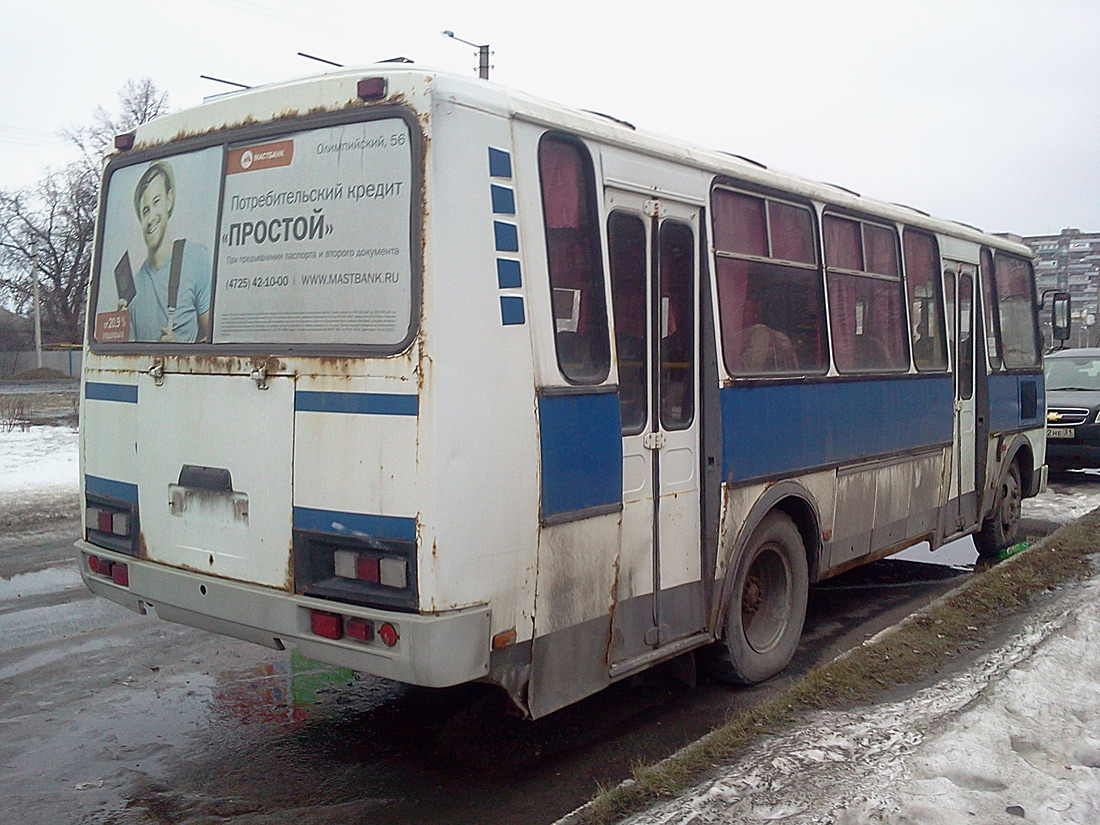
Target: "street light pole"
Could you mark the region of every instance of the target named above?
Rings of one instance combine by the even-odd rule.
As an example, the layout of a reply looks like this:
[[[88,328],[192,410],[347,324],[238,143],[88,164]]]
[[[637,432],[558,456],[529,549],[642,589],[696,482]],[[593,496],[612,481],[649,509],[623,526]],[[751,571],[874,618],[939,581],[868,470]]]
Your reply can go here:
[[[489,71],[490,67],[489,60],[490,49],[489,44],[479,45],[456,36],[453,31],[447,30],[443,30],[442,34],[457,41],[478,49],[479,61],[479,78],[487,80],[489,77]]]
[[[36,241],[32,241],[31,248],[34,315],[35,344],[37,360],[37,366],[40,370],[43,365],[41,330],[40,309],[39,281],[38,276],[37,247]]]

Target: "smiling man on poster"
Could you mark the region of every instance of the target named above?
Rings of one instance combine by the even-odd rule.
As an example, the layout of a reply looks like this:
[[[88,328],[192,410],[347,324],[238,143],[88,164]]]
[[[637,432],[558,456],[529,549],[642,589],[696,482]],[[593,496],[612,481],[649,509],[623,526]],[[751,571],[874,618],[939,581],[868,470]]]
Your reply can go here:
[[[211,259],[207,248],[196,242],[170,238],[168,224],[176,205],[176,183],[171,165],[160,160],[149,165],[140,178],[134,192],[134,206],[147,250],[146,258],[135,274],[130,277],[128,257],[124,256],[115,271],[121,306],[129,310],[131,339],[137,341],[152,341],[164,343],[192,343],[210,341],[210,323]]]

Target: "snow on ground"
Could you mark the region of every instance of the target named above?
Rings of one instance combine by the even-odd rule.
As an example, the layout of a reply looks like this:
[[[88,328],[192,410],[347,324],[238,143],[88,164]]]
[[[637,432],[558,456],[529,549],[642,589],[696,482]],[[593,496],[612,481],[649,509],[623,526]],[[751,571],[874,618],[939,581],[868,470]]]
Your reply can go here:
[[[967,671],[921,691],[904,701],[845,712],[816,712],[801,726],[759,743],[734,764],[723,767],[717,777],[680,797],[627,820],[632,825],[651,825],[771,822],[799,825],[811,823],[917,825],[955,825],[959,823],[1100,823],[1100,582],[1095,580],[1070,591],[1031,620],[1022,632]]]
[[[1027,500],[1023,504],[1023,512],[1026,517],[1038,519],[1047,519],[1060,523],[1067,523],[1083,516],[1100,506],[1100,474],[1096,471],[1083,471],[1069,474],[1069,479],[1052,482],[1051,488],[1052,492]]]
[[[0,432],[0,495],[16,495],[33,491],[44,487],[53,488],[67,488],[74,492],[78,489],[77,432],[74,428],[65,426],[36,426],[23,431]]]
[[[0,431],[0,528],[41,519],[71,516],[79,513],[78,434],[74,428],[67,426],[34,426],[25,431]]]

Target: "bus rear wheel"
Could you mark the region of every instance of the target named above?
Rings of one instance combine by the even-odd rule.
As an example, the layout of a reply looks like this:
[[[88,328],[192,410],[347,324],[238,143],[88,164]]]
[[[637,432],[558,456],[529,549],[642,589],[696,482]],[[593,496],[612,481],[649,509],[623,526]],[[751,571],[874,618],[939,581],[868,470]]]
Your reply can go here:
[[[1013,461],[997,489],[993,508],[980,529],[974,536],[974,542],[980,557],[989,557],[993,556],[1016,541],[1021,514],[1022,498],[1022,486],[1018,464]]]
[[[786,513],[774,511],[764,518],[753,534],[738,562],[724,621],[724,639],[715,648],[711,666],[711,673],[721,681],[736,684],[755,684],[776,675],[788,665],[798,645],[805,618],[808,590],[808,569],[804,544],[796,526]]]

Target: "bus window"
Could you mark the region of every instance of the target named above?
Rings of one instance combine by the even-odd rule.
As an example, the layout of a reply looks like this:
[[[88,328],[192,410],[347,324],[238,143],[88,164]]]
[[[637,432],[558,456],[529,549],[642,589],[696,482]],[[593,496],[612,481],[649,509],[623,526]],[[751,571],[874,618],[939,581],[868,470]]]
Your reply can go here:
[[[727,369],[731,375],[752,375],[825,372],[828,364],[825,337],[824,304],[811,212],[805,207],[727,189],[716,189],[713,194],[713,226],[723,354]]]
[[[1040,364],[1040,355],[1037,343],[1037,331],[1033,309],[1033,276],[1030,262],[1012,255],[998,252],[994,262],[995,293],[997,298],[997,319],[1004,366],[1010,368],[1035,367]]]
[[[660,411],[662,426],[668,430],[686,429],[694,419],[694,306],[694,234],[688,225],[666,221],[661,227],[659,236],[661,316],[660,350],[661,388]]]
[[[892,228],[828,214],[824,219],[824,234],[834,357],[840,372],[899,371],[908,369],[908,354],[905,347],[903,297],[897,259],[897,234]]]
[[[618,365],[620,410],[623,435],[640,433],[646,424],[648,397],[647,366],[649,362],[646,331],[646,236],[645,227],[640,217],[616,211],[609,219],[608,238]]]
[[[565,136],[547,134],[539,144],[539,169],[555,330],[555,345],[559,366],[566,379],[576,384],[599,384],[607,377],[610,367],[610,350],[594,177],[589,156],[582,144]]]
[[[987,248],[983,247],[981,252],[980,278],[982,289],[984,310],[986,343],[989,366],[994,370],[999,370],[1002,366],[998,336],[996,332],[998,327],[997,316],[996,296],[994,286],[994,269],[992,252]]]
[[[939,274],[939,254],[934,236],[906,228],[903,234],[903,245],[906,279],[910,309],[911,338],[914,363],[918,371],[941,371],[947,369],[946,338],[944,328],[942,292]]]
[[[958,284],[958,330],[957,334],[958,358],[958,397],[963,400],[969,400],[973,395],[973,363],[974,353],[972,329],[972,316],[973,290],[972,277],[968,274],[960,273]]]

